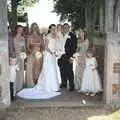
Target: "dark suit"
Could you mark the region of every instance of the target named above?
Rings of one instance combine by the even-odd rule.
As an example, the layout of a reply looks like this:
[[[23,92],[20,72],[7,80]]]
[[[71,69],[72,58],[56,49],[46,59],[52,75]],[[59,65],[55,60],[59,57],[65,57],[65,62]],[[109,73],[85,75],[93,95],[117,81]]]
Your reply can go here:
[[[67,80],[69,80],[69,84],[70,90],[73,90],[74,88],[74,79],[73,68],[73,64],[69,62],[70,56],[71,58],[76,51],[77,47],[77,39],[75,35],[71,32],[69,32],[68,36],[71,38],[67,38],[66,42],[64,48],[65,46],[65,55],[64,53],[58,61],[58,64],[60,68],[61,77],[62,81],[61,87],[65,87],[66,89],[67,85]]]

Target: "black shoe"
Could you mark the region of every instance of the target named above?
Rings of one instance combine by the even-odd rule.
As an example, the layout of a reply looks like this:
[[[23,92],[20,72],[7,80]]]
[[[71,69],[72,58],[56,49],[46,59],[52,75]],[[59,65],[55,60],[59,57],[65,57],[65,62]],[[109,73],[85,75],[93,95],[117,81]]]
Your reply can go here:
[[[61,83],[60,88],[67,88],[67,86],[66,85],[62,85]]]
[[[70,88],[69,90],[70,92],[74,91],[74,88]]]

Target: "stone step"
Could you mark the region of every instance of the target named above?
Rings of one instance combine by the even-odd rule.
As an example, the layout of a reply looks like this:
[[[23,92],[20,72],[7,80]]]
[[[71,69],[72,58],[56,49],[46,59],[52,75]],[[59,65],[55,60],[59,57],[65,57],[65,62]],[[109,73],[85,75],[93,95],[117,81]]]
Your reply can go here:
[[[13,108],[12,110],[8,109],[7,108],[6,112],[2,112],[4,113],[0,119],[1,120],[64,120],[62,119],[69,120],[88,120],[89,117],[94,116],[103,115],[101,116],[107,115],[111,113],[111,111],[103,107],[95,108],[97,107],[72,107],[74,108],[70,107],[46,107],[42,108],[44,107],[40,108],[36,108],[32,109],[28,108],[23,109],[18,108],[18,109],[16,108],[13,112]]]

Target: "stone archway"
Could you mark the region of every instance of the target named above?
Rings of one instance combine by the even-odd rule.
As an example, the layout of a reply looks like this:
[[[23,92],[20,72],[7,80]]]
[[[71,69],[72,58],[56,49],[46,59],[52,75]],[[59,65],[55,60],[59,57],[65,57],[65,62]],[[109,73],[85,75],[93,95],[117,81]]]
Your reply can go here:
[[[100,12],[101,17],[100,26],[101,26],[100,31],[102,30],[105,32],[104,35],[104,46],[105,50],[104,71],[104,100],[106,104],[112,103],[117,100],[118,102],[119,98],[120,88],[119,74],[113,71],[115,70],[113,68],[114,66],[116,71],[116,67],[114,63],[119,63],[119,60],[118,62],[120,51],[119,52],[120,46],[120,42],[119,37],[120,39],[120,33],[113,33],[113,6],[114,0],[105,0],[102,5],[99,12]],[[0,103],[2,103],[6,105],[10,105],[10,97],[9,80],[9,68],[8,49],[8,40],[7,15],[7,1],[5,0],[0,0],[0,94]],[[103,20],[105,22],[104,29],[103,26]],[[118,66],[117,69],[119,73],[120,69]],[[103,14],[103,9],[105,9],[104,12]],[[102,15],[106,14],[105,15],[105,16]],[[89,22],[91,21],[86,21]],[[89,17],[91,17],[90,15]]]
[[[0,102],[1,104],[10,105],[11,101],[10,103],[10,96],[9,81],[9,66],[8,51],[8,34],[7,19],[7,1],[5,0],[1,0],[0,3],[0,89],[1,87],[0,91],[1,89],[0,94],[1,92],[0,97]]]

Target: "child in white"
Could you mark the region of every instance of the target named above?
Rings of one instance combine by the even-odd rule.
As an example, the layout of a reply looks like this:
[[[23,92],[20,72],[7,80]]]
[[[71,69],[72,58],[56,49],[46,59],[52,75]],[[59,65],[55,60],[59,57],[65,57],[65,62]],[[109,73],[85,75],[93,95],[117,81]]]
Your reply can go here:
[[[98,92],[102,91],[102,89],[99,76],[97,70],[97,62],[95,57],[93,57],[93,53],[91,50],[87,52],[87,55],[85,61],[85,68],[84,70],[82,82],[81,89],[80,91],[84,92],[85,94],[86,92],[86,96],[87,95],[91,94],[89,95],[93,96]]]
[[[15,84],[16,78],[16,73],[19,69],[17,62],[17,58],[10,58],[10,64],[9,68],[10,74],[10,79],[9,77],[10,81],[10,90],[11,96],[11,100],[13,100],[13,96],[15,96],[16,92],[16,86],[15,88],[16,84],[15,86],[16,82]]]

